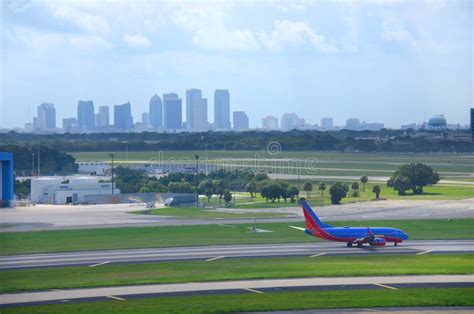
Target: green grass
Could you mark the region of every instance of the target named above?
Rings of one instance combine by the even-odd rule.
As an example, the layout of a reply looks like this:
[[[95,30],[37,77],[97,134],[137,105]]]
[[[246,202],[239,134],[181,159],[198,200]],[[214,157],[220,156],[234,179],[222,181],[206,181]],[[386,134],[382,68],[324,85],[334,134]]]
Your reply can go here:
[[[300,165],[304,166],[304,162],[295,162],[296,159],[305,160],[309,158],[318,160],[316,167],[321,172],[317,174],[350,175],[386,175],[395,170],[401,163],[418,162],[423,162],[433,166],[439,172],[472,173],[474,162],[471,154],[431,154],[427,153],[419,154],[373,153],[317,152],[282,152],[276,155],[271,155],[264,151],[179,151],[147,152],[114,152],[117,163],[127,164],[138,163],[147,163],[153,158],[164,162],[193,160],[195,154],[199,155],[203,161],[207,159],[210,163],[225,164],[231,162],[234,166],[245,165],[253,165],[258,158],[258,165],[270,164],[266,159],[293,159],[292,162],[284,161],[275,164],[290,171],[288,166]],[[73,152],[72,155],[79,161],[109,161],[109,152]],[[228,158],[235,159],[229,162]]]
[[[74,304],[30,306],[2,309],[2,313],[46,313],[50,314],[59,313],[164,313],[222,313],[256,311],[296,310],[311,309],[356,308],[388,307],[439,306],[474,306],[474,288],[455,288],[441,289],[431,288],[429,289],[410,289],[390,290],[386,289],[366,290],[320,291],[286,292],[276,292],[260,294],[251,293],[230,295],[193,296],[179,297],[168,297],[119,301],[86,302]]]
[[[306,277],[355,276],[412,275],[457,274],[474,274],[474,254],[468,254],[445,255],[422,255],[356,256],[347,257],[323,256],[316,258],[305,257],[291,258],[261,258],[229,259],[217,260],[212,262],[200,261],[182,261],[128,264],[115,264],[96,267],[73,267],[33,269],[0,271],[0,293],[20,291],[108,286],[207,281]]]
[[[274,231],[269,233],[251,233],[247,232],[251,224],[236,224],[233,228],[216,224],[215,225],[172,226],[113,228],[73,230],[36,231],[28,232],[0,232],[0,254],[10,254],[91,250],[160,247],[236,244],[312,242],[318,239],[306,235],[302,232],[288,227],[289,223],[257,223],[257,227]],[[431,239],[474,239],[474,219],[455,219],[451,221],[445,220],[405,220],[383,221],[342,221],[331,223],[335,226],[382,226],[400,228],[409,234],[412,240]],[[291,223],[295,225],[303,226],[303,223]]]
[[[199,219],[222,219],[229,218],[233,219],[246,218],[270,218],[285,217],[289,216],[285,214],[271,213],[230,213],[217,211],[214,209],[206,209],[191,207],[187,208],[181,207],[168,207],[164,208],[160,208],[148,210],[129,212],[135,214],[146,214],[166,216],[171,216],[180,218]]]

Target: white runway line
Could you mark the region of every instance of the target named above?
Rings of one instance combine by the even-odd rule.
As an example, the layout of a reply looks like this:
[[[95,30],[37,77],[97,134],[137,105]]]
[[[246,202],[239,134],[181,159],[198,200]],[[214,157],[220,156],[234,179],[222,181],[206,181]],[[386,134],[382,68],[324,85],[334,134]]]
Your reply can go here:
[[[432,252],[432,250],[428,250],[426,251],[420,252],[415,255],[422,255],[427,254]]]
[[[255,293],[260,294],[264,294],[262,293],[264,292],[260,291],[250,288],[245,288],[242,290],[244,290]]]
[[[225,258],[225,256],[221,256],[212,258],[206,260],[207,262],[214,261],[216,260]]]
[[[391,286],[390,286],[382,284],[375,283],[374,285],[384,288],[388,289],[397,290],[399,289]]]
[[[311,258],[325,255],[327,253],[321,253],[313,255],[310,256]]]
[[[94,267],[104,265],[110,263],[110,261],[104,261],[106,262],[97,263],[97,264],[90,265],[87,267]]]
[[[107,298],[108,298],[121,301],[125,301],[125,299],[123,298],[118,297],[110,295],[111,296],[107,296]]]

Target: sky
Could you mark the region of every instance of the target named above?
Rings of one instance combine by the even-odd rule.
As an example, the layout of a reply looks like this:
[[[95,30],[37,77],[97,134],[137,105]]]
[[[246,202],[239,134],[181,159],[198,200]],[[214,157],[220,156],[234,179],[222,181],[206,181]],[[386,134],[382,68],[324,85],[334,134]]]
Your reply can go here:
[[[44,102],[53,102],[56,107],[58,127],[63,117],[75,117],[78,100],[93,100],[96,107],[104,105],[111,106],[131,101],[134,118],[138,121],[142,112],[148,111],[148,101],[153,96],[176,91],[184,101],[186,88],[200,88],[208,100],[209,121],[213,123],[213,95],[215,89],[230,89],[231,110],[245,110],[249,116],[251,127],[260,126],[262,117],[271,114],[280,118],[284,112],[295,112],[309,123],[319,125],[321,117],[333,117],[336,125],[343,125],[348,118],[357,117],[368,122],[384,122],[387,127],[398,127],[402,124],[420,122],[436,114],[444,114],[449,123],[469,123],[469,108],[473,106],[473,5],[471,1],[412,0],[314,1],[309,0],[277,1],[199,1],[19,0],[2,0],[1,5],[1,79],[0,127],[21,127],[35,115],[37,106]]]

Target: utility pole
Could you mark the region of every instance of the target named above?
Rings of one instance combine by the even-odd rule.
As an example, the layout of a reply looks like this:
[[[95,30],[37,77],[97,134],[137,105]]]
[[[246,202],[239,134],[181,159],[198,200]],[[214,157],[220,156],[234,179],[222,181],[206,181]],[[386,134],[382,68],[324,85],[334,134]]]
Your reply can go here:
[[[195,159],[195,173],[196,191],[196,207],[199,207],[199,193],[198,188],[199,184],[198,171],[198,163],[199,155],[195,154],[197,155],[194,155]]]
[[[38,153],[37,151],[38,156],[36,157],[38,157],[37,162],[37,177],[41,176],[40,175],[40,146],[38,143]]]
[[[110,154],[111,160],[111,190],[113,196],[114,193],[114,154]]]
[[[35,173],[35,155],[36,154],[32,153],[32,169],[31,176],[33,177]]]

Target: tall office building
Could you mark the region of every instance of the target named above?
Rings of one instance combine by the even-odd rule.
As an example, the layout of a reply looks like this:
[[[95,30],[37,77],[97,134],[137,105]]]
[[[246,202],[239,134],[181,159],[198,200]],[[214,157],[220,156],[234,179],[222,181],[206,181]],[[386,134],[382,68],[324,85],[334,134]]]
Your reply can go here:
[[[145,112],[143,114],[142,112],[141,118],[142,124],[146,125],[147,127],[149,124],[149,113]]]
[[[182,101],[177,94],[173,93],[163,94],[163,105],[164,127],[165,129],[174,130],[178,130],[182,128]]]
[[[360,130],[362,127],[362,125],[359,119],[357,118],[351,118],[346,120],[346,124],[345,128],[349,130]]]
[[[189,130],[193,130],[202,131],[207,130],[208,126],[207,113],[207,99],[202,98],[202,91],[198,89],[190,89],[186,91],[186,128]]]
[[[157,95],[156,94],[150,99],[149,106],[149,124],[151,128],[155,129],[159,129],[163,127],[163,106],[161,98]]]
[[[471,108],[470,111],[470,123],[471,137],[471,141],[474,142],[474,108]]]
[[[77,113],[77,119],[79,124],[85,131],[89,131],[94,129],[95,125],[94,105],[92,100],[88,100],[90,101],[80,101],[78,102]]]
[[[325,130],[329,130],[333,128],[333,118],[322,118],[321,121],[321,128]]]
[[[234,111],[233,114],[233,126],[234,130],[241,131],[248,130],[249,128],[249,119],[247,115],[244,111]]]
[[[270,115],[263,118],[262,119],[262,129],[267,130],[278,130],[279,128],[279,123],[278,118],[271,115]]]
[[[120,105],[115,105],[114,108],[114,126],[116,130],[123,131],[131,131],[133,128],[133,118],[131,114],[131,107],[130,102]]]
[[[214,124],[215,128],[220,129],[230,129],[231,125],[230,120],[230,96],[228,90],[216,90],[214,94]]]
[[[285,113],[282,117],[280,126],[281,130],[286,131],[294,129],[299,129],[305,126],[305,121],[303,118],[299,118],[297,114],[295,113]]]
[[[99,113],[98,122],[97,126],[101,127],[105,127],[109,125],[110,124],[109,113],[109,106],[100,106],[99,109]]]
[[[37,116],[35,120],[34,118],[34,129],[37,130],[43,131],[50,130],[54,130],[56,127],[56,113],[55,109],[54,104],[50,103],[42,103],[41,105],[37,107]]]

